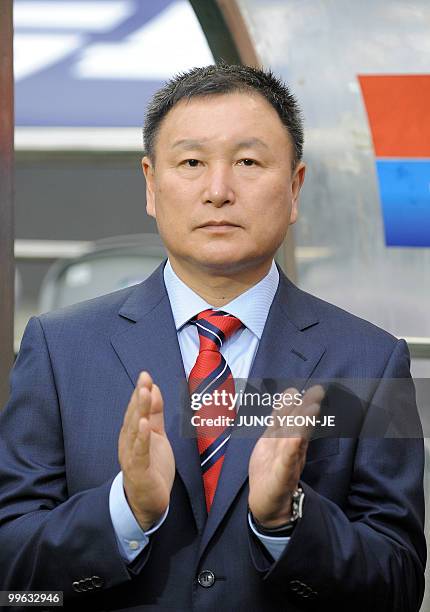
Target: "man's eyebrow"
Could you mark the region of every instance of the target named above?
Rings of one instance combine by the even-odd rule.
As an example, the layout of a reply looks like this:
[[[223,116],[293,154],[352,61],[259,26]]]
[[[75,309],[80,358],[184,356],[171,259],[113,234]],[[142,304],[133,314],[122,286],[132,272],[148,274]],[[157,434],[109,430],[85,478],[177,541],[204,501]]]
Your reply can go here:
[[[191,139],[182,139],[175,141],[172,146],[172,148],[194,149],[204,149],[204,142],[202,141]]]
[[[181,139],[173,142],[172,148],[181,148],[187,150],[201,150],[205,149],[206,141],[191,139]],[[260,147],[267,149],[269,149],[268,145],[263,141],[259,138],[255,137],[251,137],[236,143],[233,150],[238,150],[243,148]]]
[[[259,138],[255,137],[251,137],[251,138],[246,139],[237,143],[235,149],[247,148],[256,147],[254,146],[261,147],[269,150],[269,146],[263,141]]]

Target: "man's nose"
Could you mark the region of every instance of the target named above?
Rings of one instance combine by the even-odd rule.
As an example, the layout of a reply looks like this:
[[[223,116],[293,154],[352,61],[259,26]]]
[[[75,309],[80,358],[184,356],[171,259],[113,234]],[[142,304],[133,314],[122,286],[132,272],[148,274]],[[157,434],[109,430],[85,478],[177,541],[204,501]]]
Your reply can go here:
[[[203,202],[206,204],[212,204],[217,207],[220,207],[226,204],[230,204],[234,203],[235,197],[233,186],[233,178],[230,169],[225,167],[218,167],[207,171],[205,188],[203,194]]]

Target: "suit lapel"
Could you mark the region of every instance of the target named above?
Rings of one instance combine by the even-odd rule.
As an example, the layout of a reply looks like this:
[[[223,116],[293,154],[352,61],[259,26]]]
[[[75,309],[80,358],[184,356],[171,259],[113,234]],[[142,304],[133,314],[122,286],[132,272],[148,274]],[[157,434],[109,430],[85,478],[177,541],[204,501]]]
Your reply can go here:
[[[187,490],[198,530],[202,531],[206,518],[206,512],[199,457],[195,439],[181,434],[181,413],[189,404],[189,396],[183,393],[187,388],[185,374],[172,312],[163,279],[163,264],[145,282],[137,286],[120,310],[120,316],[135,322],[125,331],[110,338],[112,345],[135,387],[140,371],[147,370],[160,388],[164,399],[164,409],[165,429],[173,450],[177,471]]]
[[[248,386],[259,389],[262,393],[282,391],[289,386],[300,386],[299,391],[303,388],[325,352],[325,347],[310,341],[304,331],[319,322],[314,312],[308,310],[308,302],[305,294],[298,290],[280,271],[280,283],[272,304],[248,381]],[[230,438],[215,496],[202,537],[199,554],[201,556],[236,496],[247,481],[249,460],[256,442],[265,429],[262,425],[260,428],[252,428],[252,434],[247,433],[245,427],[235,427]],[[272,410],[270,406],[260,408],[259,415],[270,414]]]

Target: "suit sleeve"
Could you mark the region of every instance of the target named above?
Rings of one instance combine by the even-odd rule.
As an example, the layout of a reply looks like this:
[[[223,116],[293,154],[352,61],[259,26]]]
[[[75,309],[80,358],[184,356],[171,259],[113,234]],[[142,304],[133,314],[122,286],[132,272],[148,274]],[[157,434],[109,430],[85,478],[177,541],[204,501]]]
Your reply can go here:
[[[131,580],[133,569],[127,566],[120,553],[109,510],[109,495],[113,478],[99,486],[69,496],[68,492],[61,415],[49,353],[41,324],[37,318],[32,318],[27,326],[17,360],[11,375],[11,393],[9,402],[0,413],[0,590],[63,590],[65,599],[79,595],[79,590],[87,592],[114,586]],[[150,542],[134,567],[142,569],[151,547]]]
[[[341,507],[302,482],[305,498],[303,513],[283,554],[275,563],[265,555],[257,541],[250,535],[251,556],[257,570],[268,584],[288,601],[294,601],[306,610],[328,609],[339,612],[345,610],[345,601],[349,610],[362,610],[382,612],[418,612],[423,597],[426,548],[423,531],[424,509],[423,486],[424,447],[422,437],[373,437],[367,436],[357,440],[355,459],[350,479],[349,495]],[[391,399],[387,393],[389,379],[405,379],[401,404],[415,424],[409,422],[409,429],[420,431],[413,384],[410,378],[408,350],[405,341],[399,341],[390,356],[369,407],[365,423],[367,434],[371,431],[372,419],[379,425],[380,415],[372,413],[382,407],[393,412],[393,421],[402,421],[394,415],[396,406],[387,406]]]

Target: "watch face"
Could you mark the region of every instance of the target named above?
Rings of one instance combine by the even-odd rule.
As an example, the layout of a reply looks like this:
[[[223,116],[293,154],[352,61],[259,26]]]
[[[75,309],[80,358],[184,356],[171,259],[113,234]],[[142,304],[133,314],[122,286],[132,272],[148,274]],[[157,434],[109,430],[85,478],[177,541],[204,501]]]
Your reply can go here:
[[[303,504],[305,495],[302,488],[298,487],[293,493],[292,504],[292,515],[290,521],[293,522],[297,521],[298,519],[302,517],[303,509]]]

